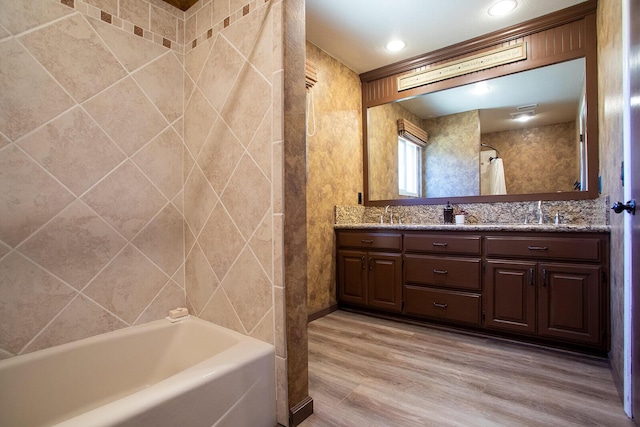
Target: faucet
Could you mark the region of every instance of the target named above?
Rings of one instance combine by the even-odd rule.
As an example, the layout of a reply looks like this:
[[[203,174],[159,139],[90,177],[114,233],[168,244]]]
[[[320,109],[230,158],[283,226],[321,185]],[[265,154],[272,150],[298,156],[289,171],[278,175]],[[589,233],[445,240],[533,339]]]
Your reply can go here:
[[[393,212],[391,212],[389,211],[390,205],[387,205],[385,208],[385,214],[388,213],[389,215],[390,220],[389,221],[390,224],[393,224]]]
[[[541,199],[538,203],[538,213],[537,211],[538,217],[538,224],[543,224],[544,220],[544,217],[542,207],[542,202]]]

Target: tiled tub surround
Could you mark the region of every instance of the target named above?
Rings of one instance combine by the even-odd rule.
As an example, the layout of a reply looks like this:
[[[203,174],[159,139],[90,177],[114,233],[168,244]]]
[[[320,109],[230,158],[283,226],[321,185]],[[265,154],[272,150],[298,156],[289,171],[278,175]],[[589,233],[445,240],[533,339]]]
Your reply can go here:
[[[279,422],[287,425],[285,309],[282,258],[283,89],[282,2],[278,0],[243,2],[227,0],[199,2],[186,13],[174,10],[159,0],[16,1],[0,0],[0,199],[0,318],[0,358],[6,358],[164,317],[168,309],[187,304],[192,313],[207,320],[276,345],[279,389]],[[185,22],[196,22],[205,38],[184,50]],[[162,16],[176,23],[176,38],[154,23]],[[171,47],[157,41],[156,34],[171,40]],[[144,30],[141,34],[130,28],[129,23]],[[212,25],[221,16],[221,26]]]
[[[537,227],[537,210],[538,202],[506,202],[497,203],[452,204],[456,213],[463,209],[467,214],[465,225],[461,226],[447,224],[447,227],[453,227],[465,229],[475,226],[507,226],[517,225],[521,231],[525,216],[528,215],[528,224],[532,227]],[[554,224],[555,213],[559,211],[560,223],[566,229],[595,226],[607,228],[609,223],[609,197],[601,197],[592,200],[554,201],[543,201],[544,224],[550,226]],[[394,223],[398,225],[398,218],[405,225],[443,225],[443,210],[446,205],[417,205],[415,206],[390,206],[389,211],[393,213]],[[389,224],[389,214],[384,212],[386,207],[344,206],[335,206],[335,226],[380,225],[381,214],[385,224]]]

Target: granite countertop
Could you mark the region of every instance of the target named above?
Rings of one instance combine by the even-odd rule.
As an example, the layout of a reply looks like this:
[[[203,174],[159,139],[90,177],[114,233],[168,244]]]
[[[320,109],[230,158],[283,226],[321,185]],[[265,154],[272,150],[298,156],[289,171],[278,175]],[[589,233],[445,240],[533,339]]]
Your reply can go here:
[[[557,225],[551,224],[468,224],[461,225],[449,224],[390,224],[368,223],[361,223],[359,224],[335,224],[333,228],[343,230],[359,230],[363,229],[378,230],[419,230],[442,231],[515,231],[523,232],[524,231],[533,232],[610,232],[610,226],[606,225],[587,225],[561,224]]]

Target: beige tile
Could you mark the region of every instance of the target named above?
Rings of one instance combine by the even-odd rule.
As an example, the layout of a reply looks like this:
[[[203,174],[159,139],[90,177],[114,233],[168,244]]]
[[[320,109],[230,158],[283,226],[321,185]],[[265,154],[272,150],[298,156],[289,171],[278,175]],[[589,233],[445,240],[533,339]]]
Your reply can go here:
[[[272,308],[272,287],[271,283],[264,273],[258,262],[249,249],[245,249],[240,255],[238,259],[222,282],[221,285],[228,296],[231,303],[238,315],[245,329],[249,331],[256,327],[261,318]]]
[[[197,12],[196,16],[197,18],[196,31],[196,35],[199,36],[204,33],[208,30],[212,28],[212,7],[211,2]]]
[[[83,291],[83,293],[126,322],[131,325],[155,297],[167,282],[168,278],[162,271],[155,266],[139,251],[129,244]]]
[[[233,223],[221,204],[217,204],[199,236],[198,240],[203,251],[218,278],[223,278],[245,245],[245,241],[236,227]]]
[[[178,211],[182,215],[184,215],[184,195],[182,191],[181,191],[172,199],[172,203],[173,205]]]
[[[274,344],[274,314],[272,308],[265,316],[255,328],[250,332],[250,336],[257,339],[270,344]]]
[[[169,203],[138,235],[133,241],[133,244],[160,267],[167,275],[172,276],[184,260],[183,245],[183,233],[184,221],[182,215]]]
[[[173,127],[177,134],[180,136],[181,140],[184,132],[184,119],[185,118],[181,117],[172,124]]]
[[[273,286],[274,296],[274,338],[276,351],[276,355],[285,359],[287,355],[286,338],[286,327],[285,296],[285,292],[284,288],[277,286]]]
[[[240,162],[221,198],[227,210],[240,230],[244,237],[248,239],[259,225],[267,211],[270,209],[271,200],[270,193],[271,185],[255,163],[249,157],[245,155]]]
[[[120,18],[121,18],[130,22],[137,26],[147,30],[149,29],[150,13],[150,4],[144,1],[122,1],[120,4]]]
[[[19,145],[53,175],[76,194],[80,195],[127,157],[104,133],[90,117],[80,108],[73,108],[58,118],[20,140]]]
[[[11,248],[7,245],[0,241],[0,259],[1,259],[7,254],[11,251]]]
[[[149,306],[145,310],[141,316],[136,320],[135,324],[140,324],[156,320],[163,319],[167,316],[169,311],[178,307],[185,307],[185,291],[172,281],[169,281]]]
[[[213,37],[200,44],[194,49],[190,50],[185,56],[185,69],[188,75],[195,81],[198,79],[208,58],[213,44],[217,37]]]
[[[271,104],[271,87],[251,66],[245,65],[238,78],[221,113],[222,116],[242,143],[247,146],[265,115]]]
[[[80,289],[119,252],[126,242],[100,218],[96,215],[81,201],[77,201],[62,212],[42,229],[23,244],[19,250],[42,266],[78,289]]]
[[[284,214],[275,214],[273,217],[273,225],[274,229],[273,234],[273,270],[274,268],[273,277],[274,285],[276,286],[285,287],[284,274]]]
[[[79,15],[74,15],[21,37],[21,41],[36,58],[69,92],[77,101],[82,102],[126,75],[126,71],[108,50],[87,22]]]
[[[194,90],[196,86],[194,81],[191,78],[185,71],[183,81],[183,105],[186,107],[193,94]],[[184,138],[184,116],[183,119],[183,132],[182,134]]]
[[[245,58],[248,58],[257,41],[259,36],[264,32],[272,33],[272,24],[267,15],[269,8],[262,7],[256,10],[252,10],[250,14],[245,16],[240,20],[221,31],[221,33],[234,47],[240,51]],[[249,2],[245,0],[240,0],[238,7],[233,7],[234,0],[232,0],[232,11],[240,9]],[[271,53],[271,44],[267,52]]]
[[[289,413],[288,398],[287,381],[288,379],[287,362],[286,358],[276,357],[276,414],[278,423],[284,426],[289,426]]]
[[[15,355],[9,352],[2,349],[0,349],[0,360],[3,360],[8,359],[15,356]]]
[[[11,141],[6,137],[2,134],[0,134],[0,149],[1,149],[11,143]]]
[[[186,19],[185,26],[185,39],[186,43],[189,43],[197,37],[197,21],[196,14],[194,14],[194,15]]]
[[[37,62],[14,39],[0,43],[0,94],[0,131],[9,138],[14,141],[26,133],[34,129],[72,106],[74,102]]]
[[[92,5],[117,17],[118,11],[118,0],[83,0],[88,4]]]
[[[130,160],[120,166],[81,198],[108,222],[128,239],[132,239],[158,211],[168,202],[161,194]]]
[[[252,158],[258,165],[267,178],[271,179],[272,173],[272,151],[273,145],[271,140],[272,136],[271,128],[272,124],[271,110],[270,109],[263,119],[258,129],[250,143],[248,150]]]
[[[206,258],[197,244],[187,258],[185,265],[186,292],[195,310],[195,314],[198,315],[207,303],[211,296],[218,286],[218,281]]]
[[[178,19],[177,24],[177,43],[181,45],[185,45],[185,21],[182,19]]]
[[[215,25],[216,24],[222,21],[226,18],[230,16],[231,11],[230,10],[229,0],[218,0],[214,1],[213,0],[212,21]]]
[[[248,57],[250,64],[251,62],[268,81],[271,77],[272,73],[276,70],[273,46],[273,28],[272,19],[273,13],[270,12],[264,20],[263,28],[259,31],[258,38]]]
[[[66,343],[112,331],[126,327],[127,325],[84,296],[80,295],[68,306],[61,313],[24,351],[26,353]]]
[[[187,257],[191,251],[195,243],[196,239],[187,222],[188,221],[185,221],[183,231],[184,229],[184,237],[185,243],[184,241],[185,249],[185,257]]]
[[[177,285],[184,289],[185,283],[185,271],[184,264],[182,264],[173,276],[172,279]]]
[[[163,37],[173,41],[177,41],[177,23],[178,19],[173,15],[157,7],[151,6],[151,31],[162,36]]]
[[[0,24],[14,35],[47,23],[74,12],[74,10],[57,2],[49,1],[13,0],[0,0]]]
[[[168,53],[135,73],[133,77],[150,99],[163,114],[170,124],[183,115],[183,85],[182,81],[183,75],[183,68],[172,51]]]
[[[218,194],[222,193],[233,172],[244,153],[244,148],[223,121],[219,119],[214,125],[206,141],[198,159],[198,163],[206,177]]]
[[[273,54],[273,64],[274,70],[284,70],[284,30],[283,7],[283,2],[277,2],[272,5],[273,33],[273,46],[272,50]]]
[[[272,84],[273,88],[272,97],[272,110],[273,118],[272,141],[282,141],[284,138],[284,117],[283,113],[284,91],[284,71],[280,71],[272,74]]]
[[[150,142],[134,155],[133,160],[147,176],[164,194],[168,199],[172,199],[182,188],[183,144],[179,137],[172,128],[168,128]]]
[[[269,277],[271,277],[273,273],[272,261],[273,259],[273,229],[272,224],[273,220],[273,216],[269,210],[265,216],[249,242],[249,244],[263,268]]]
[[[184,18],[185,13],[180,9],[172,5],[164,0],[148,0],[151,5],[156,7],[167,12],[173,16],[181,19]]]
[[[196,159],[212,126],[217,118],[217,114],[202,94],[200,90],[196,89],[185,109],[185,117],[184,142]]]
[[[222,37],[218,37],[215,42],[198,81],[198,85],[202,90],[206,97],[217,111],[221,111],[232,89],[234,84],[245,61],[239,53]]]
[[[185,185],[185,218],[189,225],[196,235],[199,234],[208,217],[217,201],[217,196],[200,170],[196,167],[187,181]]]
[[[246,335],[246,332],[233,308],[230,303],[222,288],[218,288],[209,302],[202,312],[199,317],[213,323]]]
[[[10,146],[0,152],[0,219],[0,239],[11,246],[16,246],[73,201],[74,197],[69,191],[65,189],[15,146]]]
[[[2,327],[0,327],[0,348],[16,354],[77,294],[74,290],[20,255],[15,252],[0,261],[0,301],[2,301]]]
[[[0,40],[1,40],[10,36],[10,33],[7,31],[2,27],[0,27]]]
[[[155,43],[149,41],[130,32],[127,32],[96,19],[88,18],[89,22],[116,57],[124,66],[130,73],[145,64],[166,53],[167,49]]]
[[[240,10],[246,5],[250,3],[250,1],[248,0],[229,0],[230,6],[230,11],[232,12],[236,12]],[[251,12],[254,13],[253,9]]]
[[[89,113],[128,155],[132,154],[167,126],[167,122],[131,78],[126,78],[87,102],[83,104]]]
[[[275,213],[284,213],[284,151],[283,142],[278,142],[273,144],[273,156],[272,187],[273,209]]]
[[[183,179],[185,183],[192,172],[192,170],[195,164],[195,160],[193,158],[186,145],[184,145],[183,150]]]

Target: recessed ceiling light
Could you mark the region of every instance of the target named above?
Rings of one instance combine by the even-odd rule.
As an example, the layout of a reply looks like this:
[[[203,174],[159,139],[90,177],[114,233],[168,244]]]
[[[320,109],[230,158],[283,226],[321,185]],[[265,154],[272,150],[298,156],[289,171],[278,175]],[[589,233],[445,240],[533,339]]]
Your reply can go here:
[[[394,40],[390,42],[386,45],[386,49],[392,52],[395,52],[403,49],[406,45],[406,43],[400,40]]]
[[[472,91],[475,94],[480,95],[488,93],[491,89],[489,85],[488,85],[486,81],[482,81],[475,84]]]
[[[502,16],[507,14],[516,8],[517,4],[516,0],[500,0],[492,5],[488,10],[488,14],[492,16]]]

